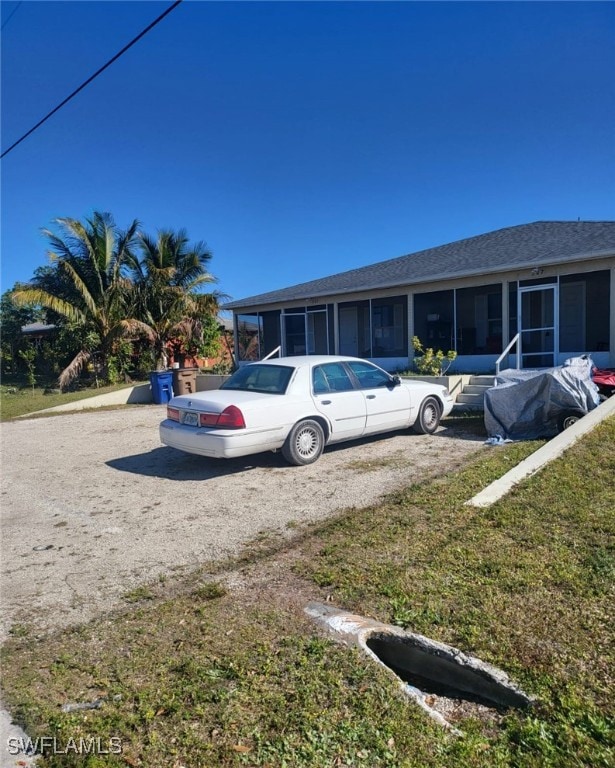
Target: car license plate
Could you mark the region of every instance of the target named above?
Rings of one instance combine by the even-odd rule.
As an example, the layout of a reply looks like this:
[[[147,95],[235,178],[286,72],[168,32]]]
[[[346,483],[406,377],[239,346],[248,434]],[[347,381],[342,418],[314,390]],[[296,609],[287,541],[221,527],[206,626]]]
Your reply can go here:
[[[183,424],[191,426],[198,426],[198,414],[194,412],[185,412],[183,418]]]

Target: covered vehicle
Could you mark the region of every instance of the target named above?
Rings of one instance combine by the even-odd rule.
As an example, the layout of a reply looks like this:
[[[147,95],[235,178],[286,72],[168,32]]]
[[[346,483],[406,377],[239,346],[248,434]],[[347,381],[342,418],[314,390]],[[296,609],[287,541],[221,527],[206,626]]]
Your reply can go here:
[[[297,465],[310,464],[318,459],[325,445],[409,427],[420,433],[434,433],[442,418],[452,411],[453,399],[444,387],[426,382],[402,380],[367,361],[349,357],[312,355],[271,359],[242,366],[217,390],[175,397],[168,403],[167,418],[160,425],[161,443],[186,452],[216,458],[229,458],[280,449],[289,463]]]
[[[522,370],[511,369],[503,371],[496,377],[495,386],[486,391],[484,405],[484,420],[488,436],[516,440],[527,440],[554,436],[572,424],[599,404],[598,388],[592,379],[593,362],[587,356],[568,359],[564,365],[548,369]]]

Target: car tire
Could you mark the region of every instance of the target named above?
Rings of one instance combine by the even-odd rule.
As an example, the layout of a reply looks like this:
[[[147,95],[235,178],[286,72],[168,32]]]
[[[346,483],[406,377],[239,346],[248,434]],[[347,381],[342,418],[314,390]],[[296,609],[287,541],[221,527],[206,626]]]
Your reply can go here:
[[[421,404],[417,418],[413,426],[413,430],[420,434],[433,434],[437,429],[440,423],[441,413],[441,407],[439,401],[434,397],[427,397]]]
[[[577,422],[581,418],[586,414],[576,411],[569,411],[562,414],[558,417],[557,427],[560,433]]]
[[[291,430],[282,448],[282,453],[287,462],[293,465],[299,466],[311,464],[319,458],[324,448],[325,442],[324,432],[321,426],[316,420],[307,419],[296,423]]]

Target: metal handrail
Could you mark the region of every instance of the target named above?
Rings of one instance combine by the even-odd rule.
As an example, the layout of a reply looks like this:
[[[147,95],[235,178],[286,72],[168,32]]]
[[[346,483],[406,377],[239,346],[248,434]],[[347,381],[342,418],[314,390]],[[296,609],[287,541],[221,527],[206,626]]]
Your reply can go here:
[[[496,376],[499,375],[501,362],[511,349],[518,341],[521,333],[517,333],[509,343],[503,351],[496,361],[495,365],[496,371]],[[517,344],[516,357],[516,365],[517,369],[521,369],[520,348],[520,344]]]
[[[281,346],[279,346],[276,348],[263,358],[262,359],[262,360],[266,360],[272,357],[277,353],[281,352]]]

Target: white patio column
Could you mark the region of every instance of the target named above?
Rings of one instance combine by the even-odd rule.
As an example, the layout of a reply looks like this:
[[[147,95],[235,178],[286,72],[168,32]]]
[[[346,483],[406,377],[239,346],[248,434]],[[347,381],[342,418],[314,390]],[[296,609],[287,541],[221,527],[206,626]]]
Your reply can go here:
[[[510,321],[509,316],[510,311],[509,302],[509,281],[502,281],[502,351],[510,341],[509,336]]]
[[[335,355],[339,355],[339,323],[338,302],[334,300],[333,304],[334,312],[334,348],[333,352]]]

